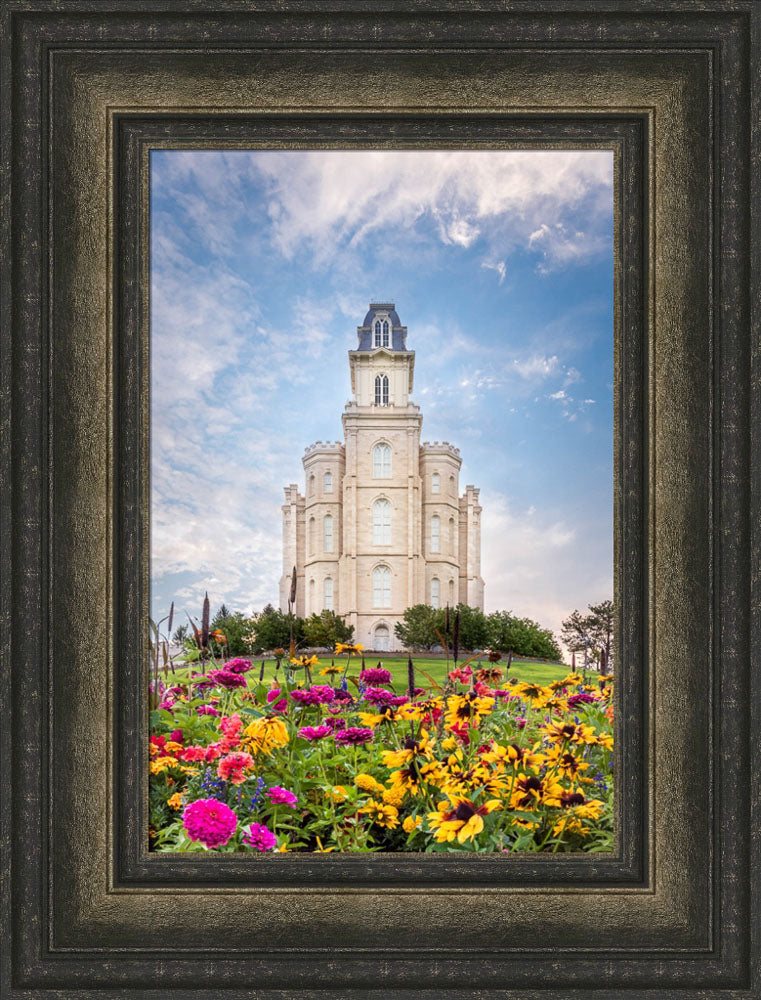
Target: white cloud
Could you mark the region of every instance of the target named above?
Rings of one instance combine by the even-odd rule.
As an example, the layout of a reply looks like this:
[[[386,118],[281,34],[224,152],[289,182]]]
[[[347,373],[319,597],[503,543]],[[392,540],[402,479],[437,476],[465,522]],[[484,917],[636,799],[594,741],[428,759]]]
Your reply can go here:
[[[540,355],[533,355],[520,360],[514,358],[513,365],[515,370],[523,379],[532,380],[543,379],[557,373],[561,367],[558,357],[554,355],[549,357]]]
[[[498,284],[502,285],[505,279],[507,267],[505,261],[499,261],[495,263],[491,263],[487,261],[481,263],[481,268],[495,270],[499,276]]]

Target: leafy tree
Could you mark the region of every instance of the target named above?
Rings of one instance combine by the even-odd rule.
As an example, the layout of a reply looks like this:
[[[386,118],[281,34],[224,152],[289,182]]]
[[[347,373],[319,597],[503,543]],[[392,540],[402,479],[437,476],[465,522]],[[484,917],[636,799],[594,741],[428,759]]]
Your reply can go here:
[[[436,634],[436,630],[439,626],[440,619],[443,626],[443,618],[439,611],[426,604],[419,604],[407,608],[401,621],[395,625],[395,634],[405,649],[430,649],[441,642]],[[438,629],[443,632],[443,627]]]
[[[333,647],[336,642],[349,642],[353,636],[354,628],[346,623],[343,618],[332,611],[324,610],[319,615],[314,613],[304,620],[303,631],[306,644],[311,647]]]
[[[487,617],[480,609],[463,604],[458,604],[455,610],[450,609],[450,633],[447,639],[451,643],[451,638],[455,612],[459,612],[459,649],[468,651],[481,650],[489,645],[489,627]],[[438,618],[440,622],[439,631],[444,634],[446,610],[439,612]]]
[[[507,611],[492,612],[487,618],[489,647],[502,652],[512,651],[517,655],[557,661],[562,661],[562,653],[551,631],[543,628],[536,622],[528,618],[519,618]]]
[[[265,650],[270,650],[278,647],[288,649],[290,638],[290,622],[288,614],[275,608],[269,603],[249,624],[249,630],[254,636],[252,653],[257,654]],[[294,616],[294,638],[297,644],[304,640],[304,619]]]
[[[215,616],[211,624],[212,634],[215,630],[223,633],[227,641],[224,647],[212,639],[213,651],[216,655],[242,656],[250,650],[246,639],[252,628],[251,619],[239,612],[229,612],[223,604]]]
[[[604,649],[606,664],[610,664],[613,645],[614,603],[610,600],[606,600],[597,605],[588,605],[588,614],[583,614],[576,609],[561,624],[561,639],[571,652]],[[599,655],[591,658],[599,660]]]
[[[587,624],[594,644],[605,653],[606,666],[612,664],[614,616],[614,605],[612,600],[605,600],[597,605],[589,605],[589,614],[587,618]]]

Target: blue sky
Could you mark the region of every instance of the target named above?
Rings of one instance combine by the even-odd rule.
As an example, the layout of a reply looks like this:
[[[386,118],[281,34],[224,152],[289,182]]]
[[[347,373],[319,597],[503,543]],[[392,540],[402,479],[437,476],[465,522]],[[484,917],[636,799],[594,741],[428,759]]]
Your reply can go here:
[[[370,301],[394,301],[416,357],[413,399],[423,408],[423,440],[448,440],[462,450],[461,482],[481,487],[486,607],[531,616],[554,630],[571,610],[612,596],[613,295],[612,152],[595,150],[507,151],[165,150],[151,153],[151,613],[165,615],[171,601],[196,616],[206,590],[213,604],[249,612],[277,600],[281,563],[281,508],[284,484],[303,483],[302,450],[315,440],[342,440],[341,413],[350,393],[347,351],[356,347],[356,330]]]

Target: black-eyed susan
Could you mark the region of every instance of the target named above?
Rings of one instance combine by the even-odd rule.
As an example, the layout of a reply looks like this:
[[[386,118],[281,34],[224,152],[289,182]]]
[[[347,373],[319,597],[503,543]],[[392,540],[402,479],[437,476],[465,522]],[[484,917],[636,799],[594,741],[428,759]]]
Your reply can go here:
[[[456,839],[460,843],[473,839],[484,830],[483,817],[502,807],[498,800],[489,800],[478,806],[468,799],[462,798],[440,803],[437,811],[428,813],[428,822],[438,843],[450,842]]]
[[[490,714],[494,706],[494,699],[479,696],[476,692],[468,692],[462,695],[454,695],[449,698],[446,713],[446,722],[449,727],[466,723],[477,727],[482,716]]]
[[[398,816],[398,808],[393,805],[375,801],[371,801],[357,811],[362,814],[368,815],[372,822],[384,827],[392,829],[399,825]]]

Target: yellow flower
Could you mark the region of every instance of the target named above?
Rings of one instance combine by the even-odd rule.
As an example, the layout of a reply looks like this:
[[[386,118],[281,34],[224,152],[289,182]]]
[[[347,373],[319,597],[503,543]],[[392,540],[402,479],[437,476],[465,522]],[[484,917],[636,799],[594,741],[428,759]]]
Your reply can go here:
[[[492,713],[494,700],[490,698],[486,698],[476,695],[473,691],[463,695],[454,695],[449,698],[446,716],[446,722],[449,727],[466,722],[473,726],[478,726],[481,716]]]
[[[371,817],[371,821],[383,827],[392,828],[398,827],[398,809],[394,806],[373,801],[358,810],[361,814],[366,814]]]
[[[549,686],[546,687],[538,684],[532,684],[525,682],[521,682],[513,686],[512,691],[520,696],[525,701],[529,702],[532,708],[542,708],[548,699],[552,698],[554,693]]]
[[[165,752],[172,754],[176,754],[180,751],[184,749],[183,745],[174,741],[167,741],[164,746]]]
[[[272,716],[266,716],[253,720],[243,732],[244,736],[241,744],[249,749],[254,754],[262,753],[269,754],[272,750],[288,745],[289,737],[287,726],[281,718]]]
[[[562,679],[561,683],[565,686],[577,685],[581,683],[583,679],[581,675],[577,673],[571,673]]]
[[[335,652],[338,655],[346,652],[350,654],[361,654],[365,647],[359,643],[353,644],[336,643]]]
[[[342,673],[343,672],[343,668],[332,665],[324,668],[319,671],[319,676],[330,676]]]
[[[446,751],[454,750],[457,747],[458,743],[457,739],[453,736],[450,736],[441,741],[441,748]]]
[[[423,819],[424,818],[418,815],[408,816],[404,819],[402,826],[405,833],[409,834],[413,832],[414,830],[422,828]]]
[[[153,774],[157,774],[161,773],[170,767],[176,766],[179,762],[173,756],[163,756],[157,758],[150,763],[150,772]]]
[[[180,808],[183,804],[183,797],[181,793],[177,792],[167,799],[167,803],[171,809],[176,810]]]
[[[315,654],[308,658],[304,653],[300,657],[290,657],[290,664],[301,667],[310,667],[320,662]]]
[[[332,851],[337,850],[335,846],[324,848],[321,840],[318,836],[316,839],[318,846],[314,851],[314,853],[329,853]]]
[[[501,808],[501,803],[496,800],[490,800],[477,807],[469,799],[455,799],[443,804],[439,802],[439,811],[428,813],[428,819],[431,827],[435,832],[435,839],[440,843],[453,841],[456,837],[459,843],[463,843],[467,840],[473,840],[484,828],[483,816]]]
[[[365,773],[361,773],[355,776],[354,784],[362,790],[374,794],[378,794],[382,795],[385,790],[384,785],[376,780],[373,776]]]
[[[400,788],[394,787],[395,788],[385,789],[382,794],[383,802],[391,806],[398,808],[401,806],[404,798],[404,790]]]
[[[332,787],[332,798],[334,802],[340,802],[344,801],[348,799],[348,795],[344,786],[342,785],[337,785]]]

